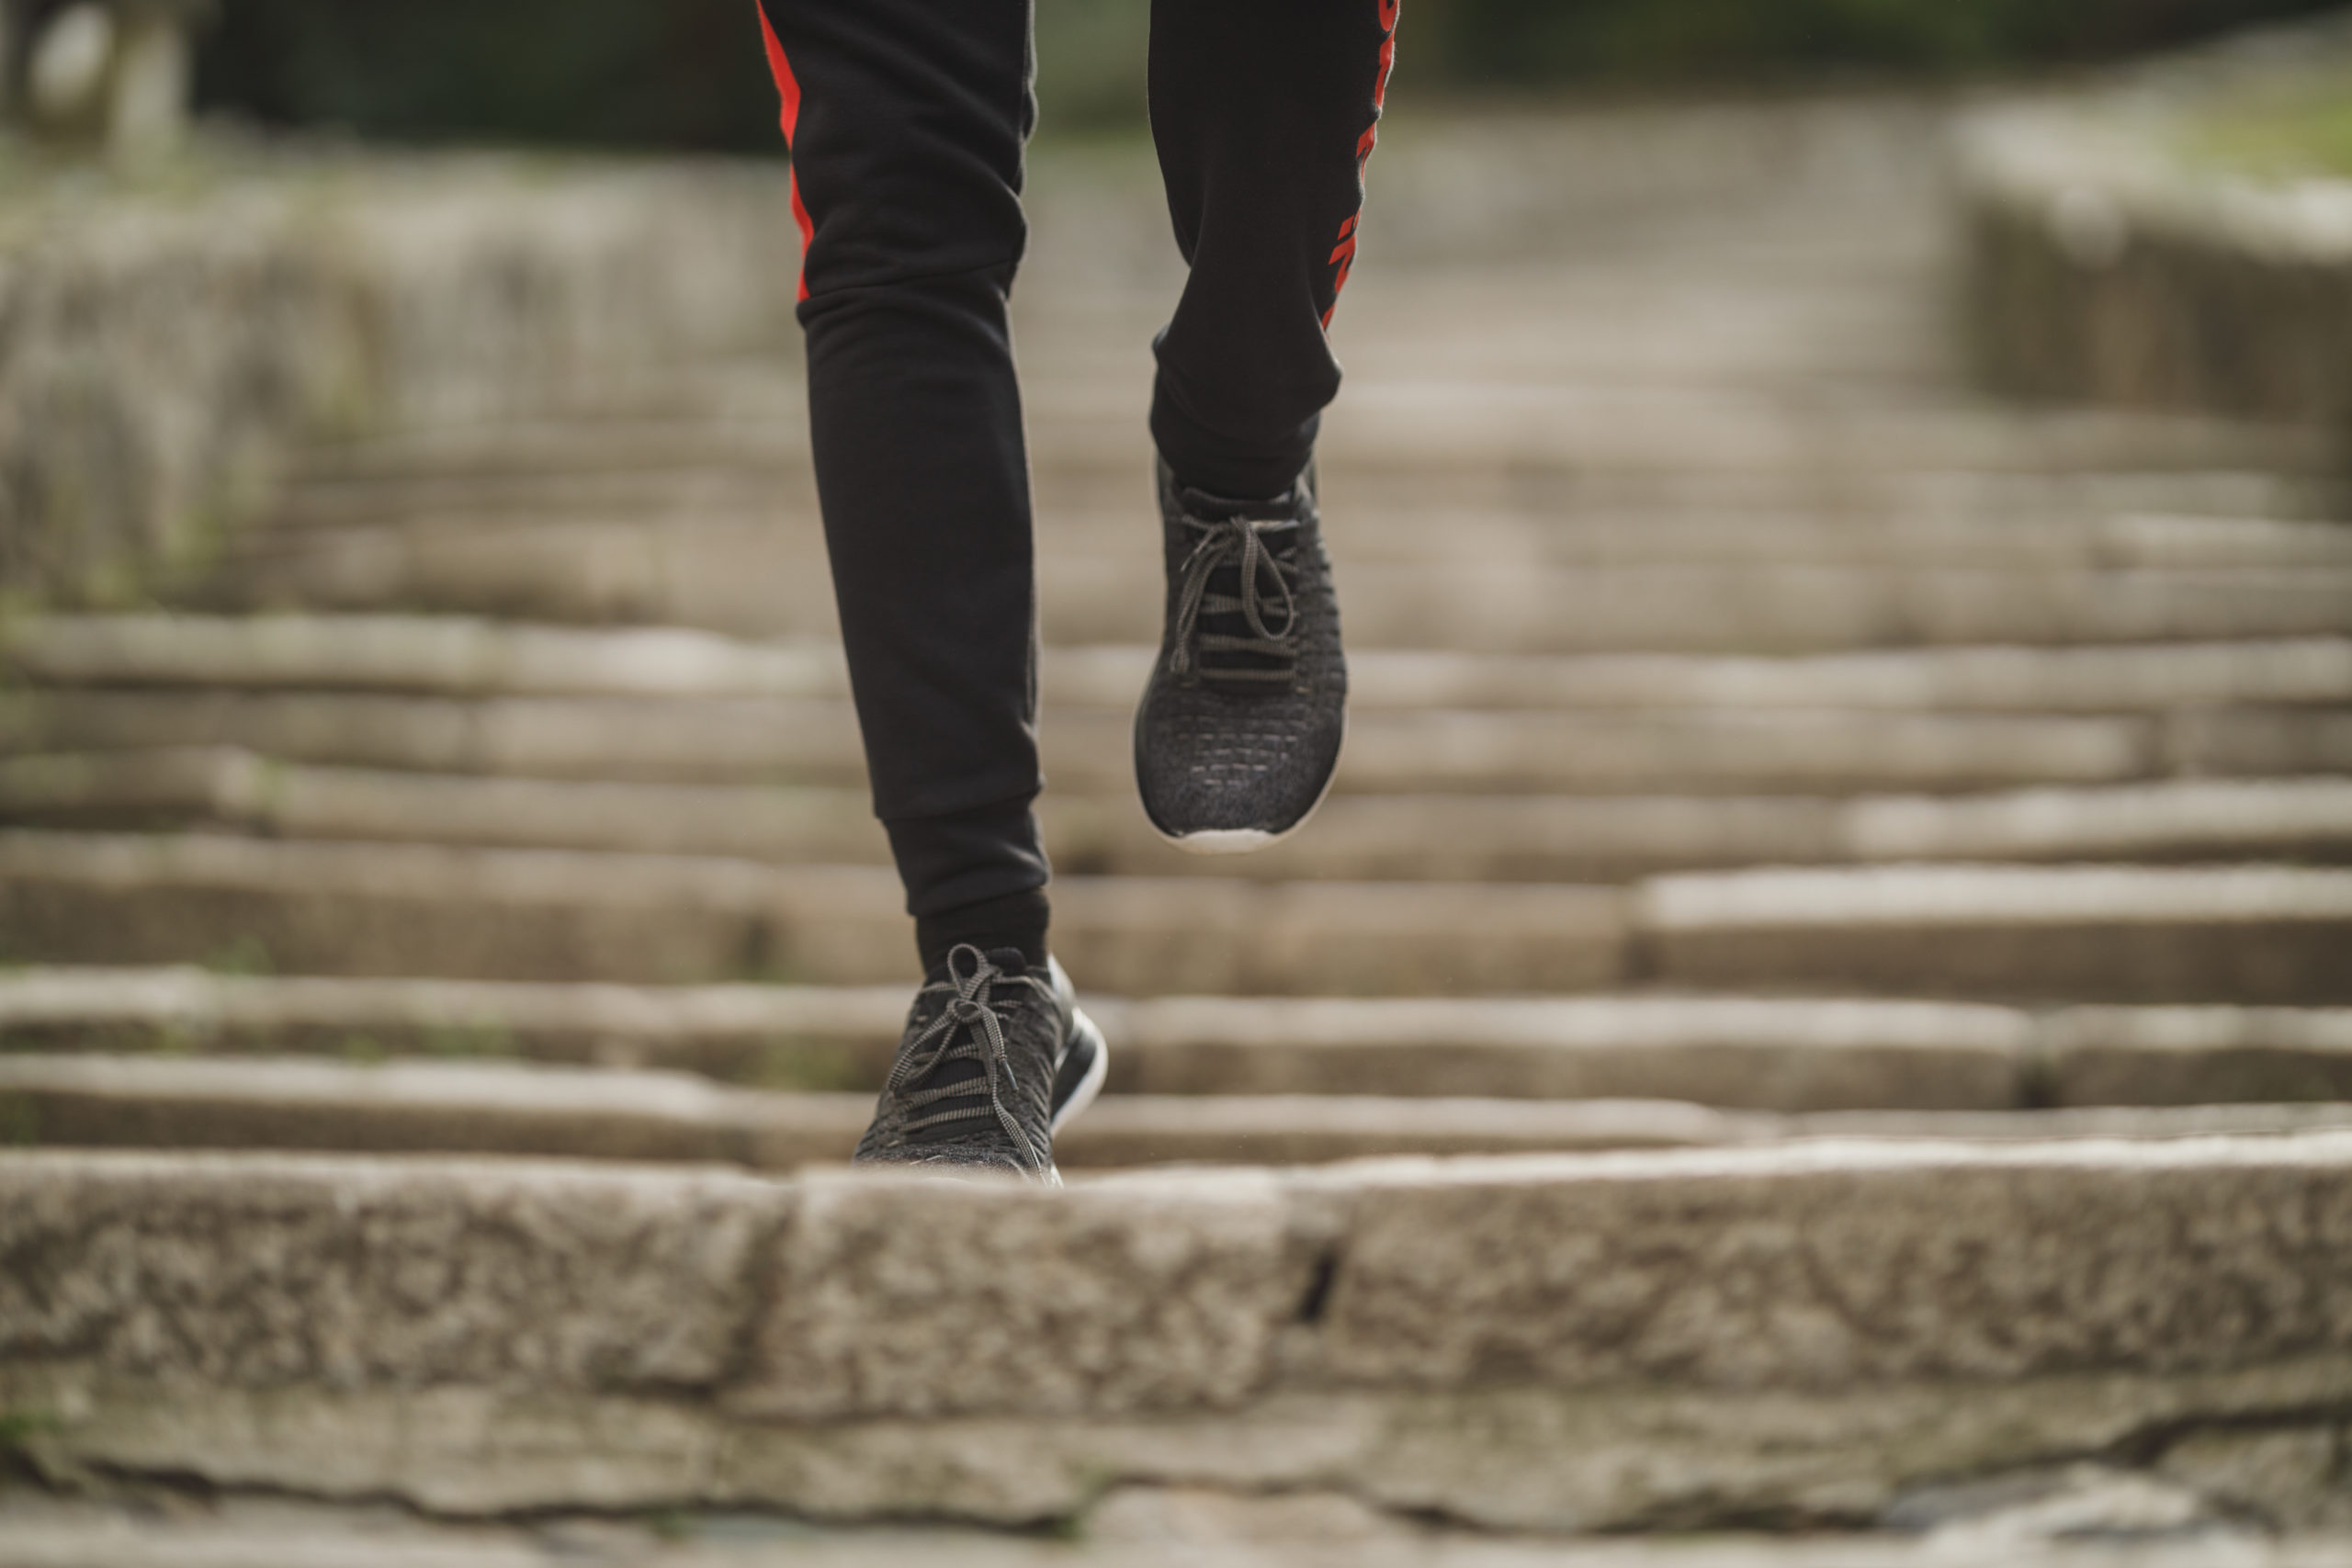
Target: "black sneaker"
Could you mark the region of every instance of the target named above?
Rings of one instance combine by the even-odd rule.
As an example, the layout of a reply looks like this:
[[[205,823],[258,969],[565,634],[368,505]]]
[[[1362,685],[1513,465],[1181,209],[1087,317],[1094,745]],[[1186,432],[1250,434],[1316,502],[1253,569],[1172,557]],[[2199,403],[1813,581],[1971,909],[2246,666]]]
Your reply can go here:
[[[1057,963],[1050,960],[1043,976],[1030,970],[1016,950],[984,953],[968,943],[951,950],[946,966],[919,991],[874,1120],[853,1155],[855,1162],[989,1168],[1010,1171],[1050,1186],[1061,1184],[1052,1156],[1052,1134],[1092,1102],[1107,1072],[1107,1046],[1098,1028],[1076,1007],[1072,987]]]
[[[1214,854],[1248,852],[1273,844],[1303,825],[1329,791],[1345,731],[1346,671],[1330,570],[1322,542],[1311,466],[1286,494],[1270,502],[1235,502],[1179,487],[1164,461],[1158,467],[1168,585],[1163,645],[1136,718],[1135,750],[1137,781],[1146,813],[1157,831],[1188,852]]]

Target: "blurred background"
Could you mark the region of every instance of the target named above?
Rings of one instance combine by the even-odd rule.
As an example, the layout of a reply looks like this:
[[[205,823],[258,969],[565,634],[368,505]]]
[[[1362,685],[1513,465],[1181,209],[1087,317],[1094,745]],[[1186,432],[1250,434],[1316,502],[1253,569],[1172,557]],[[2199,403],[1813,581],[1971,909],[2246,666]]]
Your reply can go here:
[[[775,137],[763,61],[741,46],[745,5],[734,0],[567,4],[529,0],[491,7],[438,0],[386,7],[323,7],[296,0],[229,0],[198,54],[198,103],[273,127],[337,127],[365,137],[542,142],[678,150],[772,152]],[[1920,0],[1419,0],[1408,20],[1408,103],[1422,105],[1507,95],[1818,86],[1827,82],[1932,83],[2054,69],[2122,58],[2253,23],[2327,10],[2327,0],[2088,0],[2060,6],[2017,0],[1943,5]],[[1037,26],[1044,132],[1141,129],[1148,7],[1141,0],[1040,0]]]
[[[2267,1135],[2352,1121],[2352,6],[2303,0],[1407,0],[1358,261],[1331,332],[1348,373],[1319,459],[1352,665],[1351,731],[1334,794],[1309,831],[1261,856],[1202,861],[1162,845],[1135,803],[1128,734],[1162,607],[1147,432],[1151,336],[1182,284],[1144,126],[1142,0],[1040,0],[1043,127],[1029,173],[1033,243],[1015,304],[1035,488],[1056,946],[1114,1042],[1112,1092],[1059,1140],[1065,1168],[1771,1144],[1828,1134],[1969,1139]],[[899,1039],[916,958],[865,784],[811,480],[794,293],[798,242],[752,0],[10,0],[0,34],[0,1145],[416,1154],[526,1154],[788,1170],[845,1157]],[[2271,1458],[2210,1460],[2170,1521],[2343,1529],[2343,1412],[2282,1371],[2270,1400],[2214,1419]],[[1779,1454],[1729,1470],[1611,1459],[1609,1529],[1820,1518],[1824,1491]],[[209,1427],[198,1404],[86,1466],[301,1491],[315,1472]],[[2084,1343],[2100,1372],[2208,1365],[2188,1310]],[[2054,1425],[1994,1423],[1968,1462],[1994,1470],[2090,1450],[2065,1393]],[[1780,1265],[1735,1277],[1805,1358],[1826,1314]],[[625,1509],[529,1439],[514,1445],[567,1508]],[[343,1495],[403,1495],[369,1443],[331,1444]],[[92,1431],[0,1410],[0,1472],[26,1432],[67,1451]],[[2298,1300],[2325,1301],[2326,1248],[2275,1240]],[[2142,1469],[2195,1419],[2172,1416],[2098,1454]],[[247,1324],[274,1400],[312,1374]],[[175,1236],[103,1231],[181,1280]],[[1328,1254],[1289,1333],[1312,1337],[1337,1266]],[[141,1329],[140,1370],[175,1372],[176,1339]],[[2113,1170],[2154,1192],[2175,1170],[2162,1150]],[[1920,1256],[1975,1257],[1924,1213]],[[2013,1288],[2063,1314],[2071,1285]],[[2268,1321],[2215,1294],[2211,1321]]]
[[[2299,0],[1944,4],[1920,0],[1415,0],[1407,12],[1360,265],[1332,331],[1350,376],[1322,454],[1356,669],[1356,724],[1335,795],[1312,834],[1241,862],[1172,854],[1134,806],[1125,728],[1159,627],[1144,489],[1149,338],[1182,284],[1143,123],[1144,5],[1044,0],[1033,246],[1016,303],[1037,491],[1057,944],[1136,1040],[1080,1163],[1578,1144],[1578,1100],[1469,1052],[1480,1030],[1595,1031],[1625,1058],[1611,1091],[1734,1111],[1928,1111],[1928,1091],[1773,1092],[1675,1077],[1642,1042],[1668,1025],[1808,1038],[1805,1008],[1990,1000],[2032,1023],[2072,1003],[2225,1010],[2256,1035],[2352,993],[2352,536],[2341,525],[2352,391],[2352,259],[2346,255],[2352,12]],[[781,1093],[724,1114],[816,1118],[760,1158],[786,1164],[848,1147],[895,1034],[912,961],[881,833],[868,817],[810,479],[775,110],[747,0],[322,6],[304,0],[39,0],[9,8],[0,249],[12,324],[0,345],[0,956],[25,967],[21,1048],[199,1041],[211,1052],[492,1057],[707,1072]],[[1250,1107],[1379,1040],[1390,1043],[1351,1098]],[[1423,1094],[1562,1104],[1461,1111],[1442,1128],[1413,1110]],[[62,1075],[24,1124],[58,1126],[72,1056],[13,1068]],[[2333,1067],[2261,1094],[2335,1103]],[[1311,1017],[1328,1054],[1283,1055]]]

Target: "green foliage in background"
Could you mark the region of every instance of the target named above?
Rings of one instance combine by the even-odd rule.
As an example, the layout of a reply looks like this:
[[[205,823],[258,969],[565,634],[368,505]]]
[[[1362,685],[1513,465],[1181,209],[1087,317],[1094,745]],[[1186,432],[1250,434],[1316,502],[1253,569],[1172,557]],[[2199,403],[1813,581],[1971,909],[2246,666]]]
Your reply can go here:
[[[224,0],[199,62],[202,102],[266,123],[342,128],[372,138],[481,140],[739,151],[775,149],[775,111],[752,0],[419,0],[353,6],[311,0]],[[2343,7],[2346,0],[1405,0],[1396,91],[1407,101],[1492,89],[1776,83],[1854,73],[1935,75],[2101,59],[2175,43],[2245,23]],[[1047,131],[1141,123],[1148,0],[1037,0],[1041,92]]]
[[[2222,103],[2190,130],[2188,153],[2209,165],[2271,178],[2352,177],[2352,69],[2317,80],[2288,86],[2258,97]]]

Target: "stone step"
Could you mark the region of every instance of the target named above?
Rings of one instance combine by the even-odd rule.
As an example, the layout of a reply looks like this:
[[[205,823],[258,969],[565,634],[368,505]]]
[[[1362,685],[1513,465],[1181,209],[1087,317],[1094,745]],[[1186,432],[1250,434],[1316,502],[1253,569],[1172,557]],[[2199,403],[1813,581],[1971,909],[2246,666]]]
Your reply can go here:
[[[2134,470],[2045,475],[1969,468],[1870,473],[1554,470],[1521,467],[1505,474],[1330,471],[1324,475],[1326,505],[1333,518],[1440,516],[1473,510],[1529,517],[1555,531],[1591,517],[1721,529],[1725,517],[1766,513],[1819,518],[1846,531],[1921,522],[2010,533],[2042,518],[2092,523],[2136,513],[2210,521],[2341,518],[2346,500],[2339,486],[2252,467],[2164,473]],[[674,458],[639,468],[604,471],[506,469],[492,472],[382,471],[360,476],[297,472],[276,500],[269,520],[279,537],[311,529],[390,525],[458,516],[483,526],[546,517],[640,520],[718,510],[779,525],[810,527],[817,513],[813,482],[803,468],[719,467]],[[1043,527],[1064,514],[1088,513],[1150,523],[1149,464],[1131,454],[1111,468],[1035,471],[1033,495]]]
[[[650,1522],[617,1520],[590,1510],[514,1520],[455,1521],[400,1516],[367,1505],[231,1495],[197,1500],[165,1486],[105,1500],[42,1495],[0,1500],[0,1568],[573,1568],[582,1556],[613,1558],[643,1568],[1196,1568],[1212,1560],[1225,1568],[1949,1568],[1956,1562],[1997,1562],[2008,1568],[2115,1568],[2122,1539],[2133,1568],[2347,1568],[2352,1547],[2330,1535],[2267,1536],[2256,1485],[2200,1475],[2207,1491],[2173,1473],[2082,1463],[1971,1487],[1930,1488],[1894,1505],[1892,1529],[1679,1538],[1493,1540],[1483,1533],[1389,1516],[1336,1490],[1259,1492],[1246,1484],[1115,1486],[1057,1537],[967,1526],[821,1524],[723,1509],[672,1511]],[[2302,1457],[2317,1446],[2307,1434],[2184,1444],[2190,1454]]]
[[[14,958],[86,963],[225,963],[292,973],[673,983],[763,976],[843,984],[910,981],[914,964],[897,877],[880,867],[781,867],[722,858],[259,840],[205,835],[106,835],[0,831],[0,950]],[[1629,960],[1624,894],[1601,886],[1442,883],[1309,883],[1267,886],[1219,879],[1067,878],[1056,884],[1057,949],[1074,971],[1113,992],[1464,992],[1590,990],[1622,981]]]
[[[1667,984],[1714,988],[1772,987],[2149,1001],[2314,1002],[2352,1000],[2352,873],[2288,866],[2164,868],[2124,866],[2017,867],[1975,865],[1752,871],[1669,875],[1641,885],[1635,919],[1651,974]]]
[[[1372,710],[1354,715],[1334,787],[1348,794],[1805,795],[2129,784],[2179,771],[2222,774],[2333,772],[2352,728],[2304,709],[2254,711],[2255,724],[2234,728],[2192,713],[2160,716],[1769,709],[1551,712]],[[0,750],[23,755],[227,746],[289,761],[447,773],[718,784],[857,786],[865,777],[856,718],[847,702],[797,699],[529,697],[467,699],[293,692],[85,691],[0,693]],[[1119,796],[1133,789],[1132,706],[1047,708],[1041,725],[1044,767],[1056,790]]]
[[[869,1093],[785,1093],[724,1087],[676,1073],[473,1062],[397,1060],[368,1065],[281,1058],[190,1060],[146,1055],[0,1055],[0,1125],[17,1146],[307,1151],[359,1154],[485,1154],[653,1162],[715,1162],[778,1172],[847,1162],[874,1109]],[[2087,1137],[2139,1139],[2352,1130],[2352,1103],[1956,1112],[1867,1111],[1792,1115],[1714,1110],[1683,1101],[1300,1095],[1119,1096],[1109,1096],[1056,1136],[1056,1162],[1068,1170],[1168,1165],[1299,1165],[1374,1157],[1727,1146],[1814,1137],[1929,1138],[2002,1142]]]
[[[1355,502],[1334,493],[1325,498],[1330,542],[1347,564],[1474,558],[1555,566],[1861,565],[2084,570],[2336,568],[2352,565],[2352,529],[2335,522],[2141,512],[1959,515],[1931,510],[1851,514],[1730,505],[1702,512],[1640,513],[1578,506],[1396,504],[1375,495]],[[534,592],[533,572],[553,580],[540,593],[583,615],[598,606],[679,594],[722,604],[718,585],[696,570],[713,553],[738,563],[773,596],[790,591],[783,574],[827,576],[817,515],[766,494],[737,500],[682,482],[675,496],[628,496],[629,505],[562,502],[536,509],[428,512],[374,524],[303,523],[299,513],[232,540],[218,577],[257,603],[422,602],[461,591],[516,599]],[[1037,550],[1048,571],[1076,561],[1080,581],[1152,551],[1156,515],[1141,485],[1125,505],[1041,511],[1036,521]]]
[[[1555,998],[1114,998],[1089,991],[1085,1004],[1114,1043],[1113,1094],[1666,1100],[1788,1114],[1838,1111],[2000,1111],[2034,1108],[2352,1100],[2352,1010],[2203,1007],[2080,1007],[2037,1012],[1999,1005],[1873,999],[1639,995]],[[908,989],[746,985],[684,987],[231,975],[200,969],[31,968],[0,972],[0,1051],[99,1051],[167,1055],[307,1053],[345,1058],[512,1059],[691,1071],[723,1080],[779,1089],[872,1091],[880,1086],[904,1023]]]
[[[2139,1142],[1818,1141],[1700,1150],[1359,1163],[1309,1170],[1161,1172],[1076,1179],[1068,1192],[866,1174],[752,1175],[515,1161],[36,1151],[0,1154],[0,1380],[12,1409],[42,1413],[17,1445],[36,1473],[389,1501],[443,1515],[741,1506],[839,1520],[919,1517],[1032,1525],[1071,1517],[1119,1483],[1340,1490],[1373,1508],[1493,1531],[1589,1531],[1795,1517],[1870,1521],[1917,1492],[2086,1453],[2148,1468],[2194,1462],[2199,1439],[2267,1428],[2324,1439],[2352,1385],[2339,1216],[2352,1199],[2352,1134]],[[2321,1464],[2288,1492],[2316,1509],[2333,1473]]]
[[[1788,472],[1807,475],[1968,469],[2031,474],[2094,473],[2127,469],[2175,472],[2241,468],[2326,473],[2334,452],[2317,434],[2190,418],[2001,408],[1931,388],[1863,385],[1792,399],[1783,387],[1707,380],[1679,384],[1520,374],[1497,360],[1487,343],[1443,366],[1364,365],[1323,423],[1319,456],[1330,469],[1445,471],[1510,467]],[[455,431],[419,430],[348,442],[312,454],[313,475],[348,480],[406,475],[471,477],[513,472],[622,472],[685,467],[806,472],[806,419],[797,389],[779,378],[721,418],[614,416]],[[1059,367],[1024,353],[1024,404],[1035,468],[1143,468],[1148,461],[1149,360],[1126,345],[1112,359],[1094,354]]]
[[[1351,638],[1361,648],[1443,648],[1491,653],[1666,652],[1799,653],[1865,648],[1989,643],[2051,645],[2333,636],[2352,621],[2352,569],[2342,565],[2120,569],[1761,562],[1566,565],[1464,551],[1431,559],[1347,558],[1342,546],[1336,570]],[[262,586],[262,600],[367,610],[414,604],[556,620],[636,618],[708,622],[769,637],[826,638],[836,631],[830,580],[810,559],[762,571],[711,551],[620,560],[514,535],[485,536],[420,575],[364,563],[358,582],[297,572]],[[1042,634],[1052,643],[1157,642],[1164,594],[1159,560],[1141,535],[1133,549],[1102,554],[1046,553],[1038,563]]]
[[[1963,864],[1676,874],[1620,888],[1567,885],[1070,877],[1057,883],[1057,945],[1073,970],[1112,992],[1469,994],[1602,989],[1639,975],[1676,987],[2292,1005],[2352,1000],[2352,870],[2236,864],[2177,868]],[[263,964],[287,973],[684,983],[763,975],[842,985],[899,981],[909,967],[897,879],[880,867],[781,866],[711,857],[265,840],[209,835],[106,835],[21,829],[0,832],[0,950],[23,962]]]
[[[1054,864],[1078,875],[1233,876],[1257,881],[1366,879],[1620,882],[1667,870],[1884,861],[2352,860],[2352,779],[2202,781],[1960,796],[1730,797],[1337,795],[1317,815],[1314,831],[1250,858],[1188,856],[1159,838],[1122,783],[1104,795],[1054,791],[1039,806]],[[785,863],[888,864],[888,848],[864,790],[537,780],[280,763],[231,747],[34,755],[0,760],[0,821],[19,826],[229,830],[277,838],[564,849],[739,857]]]
[[[2328,637],[2087,648],[1959,647],[1777,658],[1663,654],[1501,655],[1447,650],[1362,649],[1350,657],[1352,708],[1770,708],[2097,713],[2305,704],[2352,706],[2352,638]],[[450,616],[276,614],[251,617],[179,615],[19,616],[5,629],[6,666],[20,680],[51,686],[370,691],[471,696],[557,695],[843,699],[846,670],[835,643],[748,640],[678,626],[591,629]],[[1150,671],[1154,644],[1048,646],[1041,655],[1046,703],[1116,707],[1134,702]]]
[[[2123,569],[1769,561],[1568,564],[1517,558],[1526,552],[1463,548],[1440,559],[1350,558],[1343,545],[1337,569],[1350,636],[1360,648],[1453,648],[1483,652],[1805,652],[1860,648],[1999,642],[2049,645],[2330,635],[2352,621],[2352,569],[2343,565]],[[253,572],[247,586],[210,600],[228,608],[292,604],[358,611],[416,605],[553,621],[679,623],[770,637],[825,638],[837,627],[830,578],[807,547],[742,549],[729,540],[578,539],[563,530],[471,534],[430,558],[376,548],[282,556]],[[1159,560],[1139,531],[1133,548],[1111,553],[1045,552],[1039,562],[1043,632],[1054,643],[1156,640],[1162,604]]]
[[[293,605],[353,612],[420,605],[546,621],[696,626],[752,637],[830,625],[830,578],[813,520],[777,518],[772,506],[748,514],[657,522],[639,514],[584,522],[568,513],[459,515],[401,526],[280,528],[247,539],[216,564],[199,589],[175,594],[175,602],[235,611]],[[1713,572],[1742,565],[1767,570],[1888,573],[1937,569],[2066,575],[2146,571],[2344,570],[2352,560],[2352,530],[2336,524],[2127,515],[2086,523],[1872,519],[1868,525],[1763,514],[1637,520],[1612,514],[1591,523],[1436,507],[1347,517],[1335,536],[1353,608],[1355,576],[1428,558],[1440,539],[1452,573],[1465,560],[1546,572]],[[1150,522],[1139,506],[1077,521],[1040,523],[1040,556],[1056,630],[1074,636],[1112,616],[1093,597],[1129,606],[1150,570]]]

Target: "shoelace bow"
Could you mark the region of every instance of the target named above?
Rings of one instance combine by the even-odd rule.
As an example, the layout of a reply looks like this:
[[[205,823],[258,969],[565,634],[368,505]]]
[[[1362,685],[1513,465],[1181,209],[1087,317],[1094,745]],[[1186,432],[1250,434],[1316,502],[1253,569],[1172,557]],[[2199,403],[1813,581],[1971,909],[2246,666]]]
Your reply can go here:
[[[1170,666],[1170,674],[1190,674],[1203,653],[1256,654],[1285,661],[1283,668],[1239,665],[1222,660],[1210,674],[1221,680],[1289,681],[1296,656],[1296,604],[1283,563],[1265,538],[1269,533],[1297,530],[1298,520],[1286,518],[1205,520],[1186,516],[1182,521],[1201,534],[1184,565]],[[1251,636],[1242,637],[1208,631],[1200,625],[1202,615],[1230,615],[1238,613]],[[1210,574],[1227,563],[1238,566],[1239,596],[1209,592]],[[1269,624],[1266,612],[1272,605],[1261,590],[1261,579],[1269,575],[1279,592],[1280,627]]]
[[[940,1101],[975,1096],[975,1083],[969,1078],[922,1089],[912,1087],[950,1061],[977,1059],[981,1066],[989,1104],[941,1109],[906,1122],[902,1130],[910,1136],[923,1130],[992,1113],[999,1124],[1036,1169],[1046,1165],[1005,1103],[1004,1093],[1018,1087],[1001,1018],[993,1004],[992,987],[998,980],[1014,980],[976,947],[964,943],[950,951],[947,980],[925,990],[947,989],[953,993],[943,1010],[902,1051],[888,1079],[888,1089],[912,1111],[922,1111]],[[967,1032],[960,1044],[956,1039],[959,1029]]]

